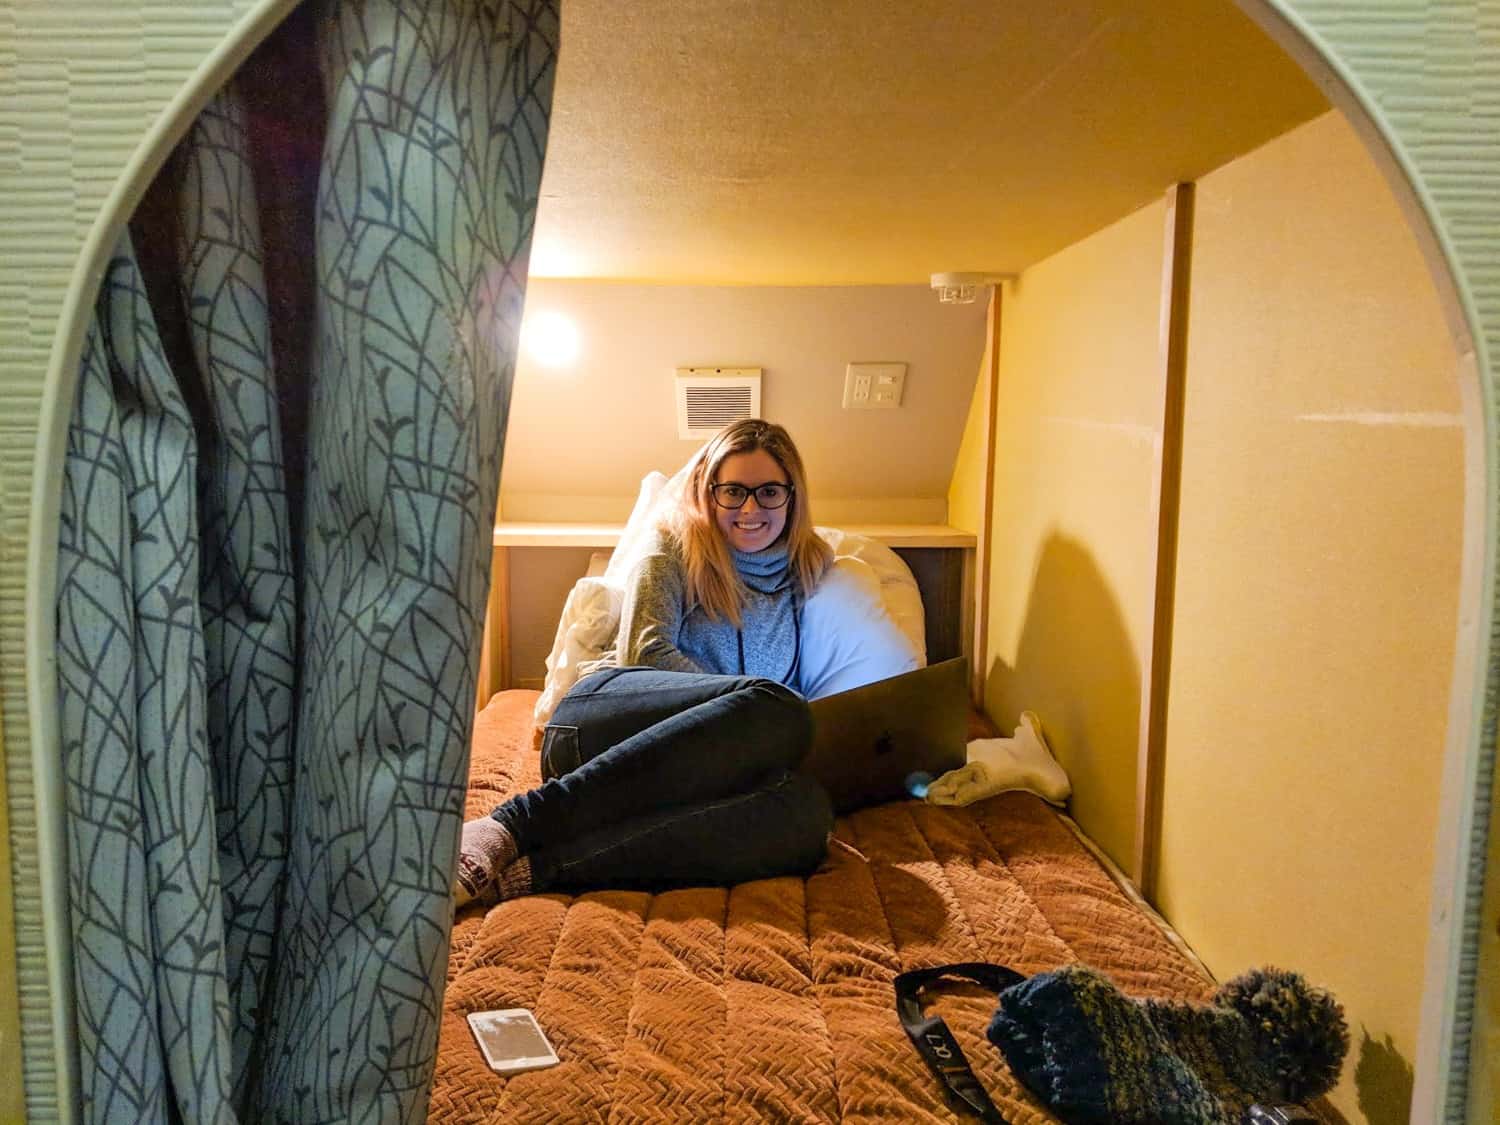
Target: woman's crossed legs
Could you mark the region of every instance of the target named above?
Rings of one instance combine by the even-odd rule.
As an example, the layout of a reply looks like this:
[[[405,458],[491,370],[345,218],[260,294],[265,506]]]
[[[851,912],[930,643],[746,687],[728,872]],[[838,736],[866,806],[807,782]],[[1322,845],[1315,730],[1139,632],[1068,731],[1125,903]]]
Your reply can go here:
[[[812,870],[822,858],[833,817],[826,795],[813,780],[793,772],[811,741],[811,720],[805,701],[784,686],[762,679],[621,668],[585,676],[560,703],[543,741],[544,785],[510,799],[493,812],[491,825],[478,820],[465,826],[459,897],[504,898],[531,891],[722,884]]]

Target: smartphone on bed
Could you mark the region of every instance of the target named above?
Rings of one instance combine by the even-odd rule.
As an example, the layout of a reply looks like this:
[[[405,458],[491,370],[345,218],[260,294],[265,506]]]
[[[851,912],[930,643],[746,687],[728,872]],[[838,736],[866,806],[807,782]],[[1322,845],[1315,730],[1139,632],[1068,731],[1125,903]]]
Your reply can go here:
[[[559,1063],[558,1057],[529,1010],[519,1008],[468,1013],[467,1021],[489,1066],[498,1073],[510,1074],[544,1068]]]

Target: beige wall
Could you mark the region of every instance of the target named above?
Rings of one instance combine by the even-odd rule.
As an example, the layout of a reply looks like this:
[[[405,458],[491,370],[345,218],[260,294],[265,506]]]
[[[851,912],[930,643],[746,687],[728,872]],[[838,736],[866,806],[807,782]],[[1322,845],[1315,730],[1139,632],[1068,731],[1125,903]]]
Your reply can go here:
[[[545,662],[553,643],[562,609],[575,582],[587,573],[593,550],[586,548],[509,548],[510,644],[512,687],[541,689],[546,675]],[[600,551],[608,557],[608,548]]]
[[[1432,853],[1456,626],[1463,472],[1456,356],[1419,252],[1384,184],[1343,119],[1331,113],[1202,179],[1196,221],[1174,658],[1169,719],[1160,904],[1218,975],[1270,960],[1298,968],[1331,986],[1350,1011],[1353,1048],[1336,1103],[1352,1119],[1394,1123],[1409,1092],[1422,984]]]
[[[984,335],[985,305],[941,305],[927,286],[812,288],[661,286],[536,279],[527,295],[527,313],[554,309],[575,319],[583,346],[576,364],[549,370],[523,356],[518,366],[502,476],[501,500],[507,519],[618,520],[628,514],[642,476],[654,469],[671,472],[697,447],[676,435],[673,371],[679,366],[725,364],[763,368],[762,414],[789,427],[807,462],[819,522],[943,522],[947,492]],[[895,410],[843,410],[844,367],[859,360],[908,363],[903,404]]]
[[[15,921],[11,877],[8,816],[3,766],[0,766],[0,1121],[7,1122],[24,1120],[24,1101],[18,983],[16,967]]]
[[[942,305],[928,286],[874,286],[825,288],[662,286],[534,279],[528,294],[528,311],[560,311],[577,323],[583,345],[577,363],[549,370],[525,355],[518,366],[504,460],[500,505],[507,520],[618,521],[628,516],[642,477],[651,470],[674,471],[699,445],[676,436],[673,373],[678,366],[728,364],[763,367],[762,414],[789,427],[807,463],[818,523],[946,522],[949,484],[986,332],[985,304]],[[511,652],[513,681],[519,686],[539,686],[566,593],[587,567],[589,551],[514,549],[510,557]],[[860,360],[908,363],[902,406],[892,410],[843,410],[844,366]]]
[[[948,521],[951,526],[977,534],[982,531],[984,495],[983,478],[987,448],[987,422],[989,410],[987,387],[995,340],[991,331],[992,318],[987,316],[983,349],[979,362],[969,407],[956,456],[948,493]]]
[[[1008,732],[1026,708],[1040,714],[1052,748],[1074,781],[1074,816],[1117,862],[1128,868],[1132,858],[1136,753],[1142,646],[1149,632],[1151,531],[1146,525],[1159,419],[1152,419],[1164,204],[1151,205],[1036,266],[1007,288],[1002,310],[989,643],[985,660],[985,709]],[[955,479],[955,496],[973,490],[959,480],[984,458],[970,443]]]
[[[1353,1047],[1334,1103],[1352,1121],[1405,1122],[1418,1026],[1438,792],[1456,623],[1464,465],[1455,355],[1417,248],[1382,181],[1342,119],[1330,113],[1201,179],[1195,228],[1181,517],[1159,906],[1221,979],[1266,962],[1296,968],[1334,989],[1349,1013]],[[1077,816],[1118,860],[1129,854],[1141,649],[1148,625],[1147,548],[1162,207],[1134,215],[1026,272],[1006,306],[1003,334],[988,706],[1004,726],[1022,706],[1038,709],[1075,784]],[[957,474],[977,472],[971,449]]]

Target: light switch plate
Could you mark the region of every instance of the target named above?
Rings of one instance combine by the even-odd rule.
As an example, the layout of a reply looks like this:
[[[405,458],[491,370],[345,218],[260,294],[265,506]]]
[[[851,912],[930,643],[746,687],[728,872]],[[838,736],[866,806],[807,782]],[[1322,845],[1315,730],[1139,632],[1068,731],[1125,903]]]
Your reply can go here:
[[[848,409],[888,409],[900,406],[907,364],[903,363],[851,363],[847,365],[843,396],[843,408]]]

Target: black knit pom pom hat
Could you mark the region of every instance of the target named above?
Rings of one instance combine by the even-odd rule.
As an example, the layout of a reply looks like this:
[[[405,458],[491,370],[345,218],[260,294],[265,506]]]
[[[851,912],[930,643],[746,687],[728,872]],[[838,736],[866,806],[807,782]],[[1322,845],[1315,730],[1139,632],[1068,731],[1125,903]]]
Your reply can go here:
[[[1296,973],[1270,968],[1251,971],[1224,984],[1209,1006],[1127,998],[1105,976],[1085,966],[1075,965],[1035,976],[1003,991],[987,1037],[1003,1051],[1014,1074],[1063,1121],[1076,1125],[1236,1125],[1252,1102],[1300,1102],[1327,1092],[1336,1082],[1349,1045],[1343,1010],[1328,992],[1312,986]]]

